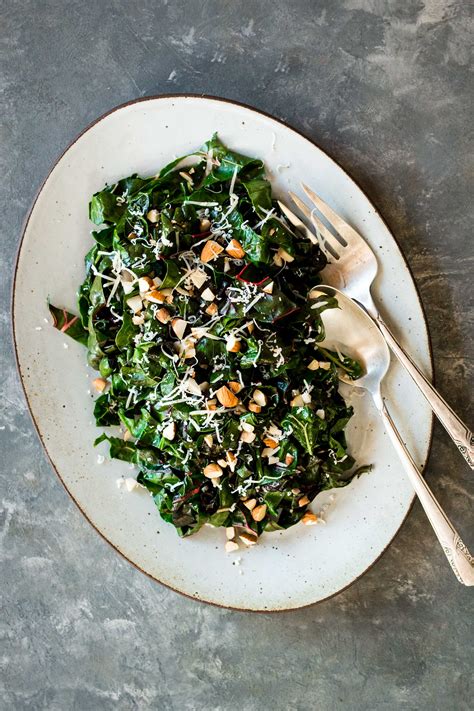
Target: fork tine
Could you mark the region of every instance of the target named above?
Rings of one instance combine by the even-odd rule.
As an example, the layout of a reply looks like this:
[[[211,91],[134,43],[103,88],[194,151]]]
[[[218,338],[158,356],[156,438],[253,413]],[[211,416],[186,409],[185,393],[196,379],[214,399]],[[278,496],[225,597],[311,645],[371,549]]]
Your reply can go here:
[[[289,194],[292,200],[301,211],[312,223],[316,230],[316,234],[320,248],[328,259],[339,259],[339,255],[334,245],[341,247],[335,236],[330,232],[317,216],[297,195],[290,191]]]
[[[300,220],[298,216],[289,209],[285,204],[278,200],[278,204],[285,215],[291,224],[298,229],[303,232],[310,241],[314,244],[318,244],[318,239],[308,227]]]
[[[317,194],[306,185],[302,183],[303,190],[312,202],[338,233],[346,242],[347,244],[352,240],[359,240],[363,239],[359,233],[346,222],[325,203]]]

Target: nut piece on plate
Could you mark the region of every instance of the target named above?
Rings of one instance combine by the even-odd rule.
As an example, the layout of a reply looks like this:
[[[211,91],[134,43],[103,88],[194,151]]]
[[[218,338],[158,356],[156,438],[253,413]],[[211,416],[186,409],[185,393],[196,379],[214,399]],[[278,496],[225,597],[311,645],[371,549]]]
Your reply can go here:
[[[184,335],[186,329],[187,323],[185,320],[178,318],[174,318],[171,322],[172,328],[176,335],[178,339],[182,339]]]
[[[266,504],[262,504],[253,508],[252,512],[251,513],[253,519],[258,522],[262,520],[265,516],[266,514],[267,508]]]
[[[136,314],[140,312],[142,308],[142,301],[141,296],[137,295],[136,295],[127,299],[127,304],[131,310],[133,312]]]
[[[217,478],[221,476],[223,472],[221,467],[216,463],[209,463],[203,470],[204,475],[208,478],[213,479]]]
[[[206,314],[213,316],[218,313],[218,308],[217,304],[213,303],[210,303],[208,307],[205,310]]]
[[[205,244],[201,252],[200,258],[202,262],[206,263],[211,261],[217,257],[224,249],[223,247],[213,240],[208,240]]]
[[[148,221],[154,224],[158,222],[159,218],[159,213],[157,209],[151,209],[147,214],[146,216]]]
[[[267,403],[267,398],[265,394],[260,390],[259,389],[255,389],[253,393],[253,401],[258,405],[261,407],[265,407]]]
[[[250,498],[252,499],[247,499],[247,500],[243,502],[245,507],[251,511],[253,509],[254,509],[257,503],[256,499],[254,498]]]
[[[95,378],[92,382],[93,385],[96,390],[101,393],[104,392],[104,391],[108,384],[108,381],[103,378]]]
[[[171,318],[171,316],[167,309],[163,308],[159,309],[156,315],[156,317],[162,324],[166,324]]]
[[[226,350],[229,352],[239,352],[241,348],[241,342],[238,338],[231,334],[226,338]]]
[[[154,289],[153,289],[148,293],[146,295],[146,299],[152,303],[156,303],[159,304],[164,303],[166,299],[166,295],[162,292],[158,290]]]
[[[162,436],[166,439],[171,440],[169,441],[173,440],[176,434],[176,423],[174,422],[169,422],[162,431]]]
[[[223,385],[216,393],[216,397],[223,407],[229,408],[233,408],[238,404],[239,400],[229,388]]]
[[[248,533],[244,532],[238,535],[240,539],[245,545],[250,546],[254,545],[257,543],[257,539],[256,535],[251,535]]]
[[[238,240],[232,239],[229,243],[226,248],[226,252],[232,257],[237,259],[241,259],[245,256],[245,252],[242,246]]]
[[[143,293],[148,292],[154,288],[154,284],[153,280],[149,277],[147,276],[143,276],[138,279],[138,286],[140,293]]]

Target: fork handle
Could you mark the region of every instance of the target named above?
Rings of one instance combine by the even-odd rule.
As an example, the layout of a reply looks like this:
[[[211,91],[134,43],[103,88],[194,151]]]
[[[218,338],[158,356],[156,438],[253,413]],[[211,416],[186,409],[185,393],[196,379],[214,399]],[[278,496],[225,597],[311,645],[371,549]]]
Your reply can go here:
[[[416,384],[427,400],[436,415],[458,448],[470,467],[474,470],[474,437],[472,433],[435,389],[422,373],[414,362],[397,341],[378,313],[373,316],[387,343],[392,351],[411,376]]]
[[[421,503],[448,560],[456,576],[461,583],[467,586],[474,586],[474,559],[447,517],[429,488],[406,447],[387,409],[382,397],[374,394],[374,402],[381,415],[387,432]]]

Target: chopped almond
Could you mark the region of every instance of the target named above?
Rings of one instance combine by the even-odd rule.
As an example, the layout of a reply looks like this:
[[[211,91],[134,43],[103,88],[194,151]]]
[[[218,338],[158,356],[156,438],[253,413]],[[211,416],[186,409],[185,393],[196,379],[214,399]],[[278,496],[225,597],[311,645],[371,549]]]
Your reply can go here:
[[[165,302],[167,297],[165,293],[161,291],[154,289],[153,288],[150,292],[145,295],[145,298],[152,303],[156,303],[161,304]]]
[[[185,381],[184,388],[185,390],[191,394],[199,396],[201,395],[201,389],[194,378],[190,377]]]
[[[142,301],[141,296],[137,295],[127,299],[127,304],[131,310],[135,313],[137,313],[141,311],[142,307]]]
[[[211,261],[217,257],[224,249],[223,247],[213,240],[208,240],[204,245],[201,253],[200,258],[202,262],[207,263]]]
[[[218,308],[217,304],[213,303],[210,303],[208,307],[205,310],[205,312],[209,315],[213,316],[218,312]]]
[[[189,275],[189,277],[194,286],[198,289],[202,287],[204,283],[209,279],[208,275],[201,269],[197,269],[192,271]]]
[[[163,324],[165,324],[170,321],[171,317],[170,313],[169,312],[166,308],[162,308],[158,310],[156,314],[156,318]]]
[[[227,408],[231,408],[235,407],[238,403],[238,399],[230,389],[226,386],[222,386],[216,393],[216,396],[218,400],[223,406]]]
[[[241,383],[236,381],[228,381],[227,386],[231,389],[234,394],[238,394],[241,391],[242,387]]]
[[[235,551],[239,550],[239,546],[235,541],[229,540],[225,543],[225,551],[228,553],[237,552]]]
[[[183,359],[186,360],[191,359],[196,357],[196,351],[194,347],[190,346],[184,350],[184,351],[182,355]]]
[[[223,469],[227,468],[228,465],[226,460],[222,459],[218,459],[217,462]]]
[[[146,216],[148,221],[154,224],[158,222],[159,217],[159,213],[157,209],[153,209],[148,212]]]
[[[256,534],[255,536],[253,536],[247,533],[244,532],[239,535],[239,537],[245,545],[250,546],[255,545],[257,542]]]
[[[278,447],[278,442],[275,440],[269,437],[265,437],[263,440],[263,443],[269,448],[274,449]]]
[[[205,232],[208,231],[211,225],[211,221],[207,218],[202,218],[200,221],[200,228],[201,232]]]
[[[317,522],[317,517],[314,513],[310,512],[306,512],[302,518],[301,521],[304,525],[315,525]]]
[[[233,452],[229,450],[226,454],[226,458],[228,463],[229,469],[233,472],[235,469],[237,462],[237,458]]]
[[[253,510],[257,503],[256,499],[254,498],[250,498],[252,499],[247,499],[247,500],[243,502],[244,506],[249,510]]]
[[[206,401],[206,409],[211,410],[216,410],[217,408],[216,402],[218,402],[214,399],[210,399]]]
[[[138,285],[140,293],[143,293],[148,292],[154,288],[154,284],[153,280],[149,277],[147,276],[143,276],[145,277],[140,277],[138,280]]]
[[[186,330],[187,322],[180,318],[174,318],[171,322],[171,326],[177,337],[177,338],[181,340],[183,338],[185,330]]]
[[[232,257],[237,259],[241,259],[245,256],[245,252],[242,246],[238,240],[232,239],[226,248],[226,252]]]
[[[298,394],[291,400],[290,405],[292,407],[304,407],[305,403],[305,402],[301,394]]]
[[[298,502],[298,506],[301,507],[305,506],[310,503],[310,499],[305,495],[299,499]]]
[[[210,302],[214,301],[215,297],[215,295],[210,288],[206,288],[201,294],[201,298],[205,300],[206,301]]]
[[[289,454],[287,454],[285,458],[285,463],[288,467],[289,466],[293,463],[294,459],[293,455]]]
[[[142,312],[141,314],[134,314],[132,317],[132,323],[135,325],[139,326],[143,324],[145,320],[145,316]]]
[[[204,476],[208,478],[213,479],[221,476],[223,472],[221,467],[216,463],[209,463],[203,470]]]
[[[226,528],[226,536],[228,540],[232,540],[235,536],[235,528],[232,526]]]
[[[212,447],[213,445],[213,435],[209,434],[204,436],[204,442],[209,446],[207,447]]]
[[[260,390],[259,389],[255,389],[253,393],[253,399],[256,404],[261,406],[262,407],[266,406],[267,402],[267,398],[265,394]]]
[[[240,436],[240,440],[246,443],[251,443],[255,440],[256,436],[254,432],[249,432],[243,431]]]
[[[262,407],[254,402],[252,400],[248,405],[248,409],[256,414],[260,413],[262,409]]]
[[[95,378],[92,382],[93,385],[96,390],[101,393],[105,390],[108,384],[108,381],[102,378]]]
[[[257,506],[252,510],[252,514],[251,514],[253,519],[258,522],[262,520],[265,516],[267,511],[267,507],[266,504],[262,504],[258,506]]]
[[[162,436],[170,441],[173,440],[176,434],[176,423],[174,422],[169,422],[162,431]]]
[[[126,443],[126,441],[130,441],[132,439],[132,435],[131,432],[127,429],[126,428],[123,434],[123,439]]]
[[[226,350],[229,352],[239,352],[241,348],[241,341],[233,335],[229,335],[226,339]]]
[[[263,287],[262,291],[268,294],[272,294],[273,292],[274,286],[274,282],[272,281],[267,284],[267,285]]]
[[[246,325],[249,333],[252,334],[255,328],[255,324],[252,322],[248,322]]]
[[[241,429],[244,431],[249,432],[253,432],[255,428],[251,423],[244,421],[241,424]]]

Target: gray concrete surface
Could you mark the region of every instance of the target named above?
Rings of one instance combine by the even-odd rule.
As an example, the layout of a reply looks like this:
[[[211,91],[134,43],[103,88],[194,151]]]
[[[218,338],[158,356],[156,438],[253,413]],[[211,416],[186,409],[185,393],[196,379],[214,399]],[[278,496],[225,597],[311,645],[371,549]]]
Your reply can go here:
[[[131,0],[5,0],[0,4],[2,128],[0,147],[1,249],[1,362],[0,439],[2,446],[0,531],[1,580],[0,709],[66,710],[153,709],[178,711],[331,710],[472,708],[472,591],[457,585],[418,504],[393,544],[374,568],[343,594],[319,606],[278,616],[241,614],[194,603],[154,584],[117,556],[94,532],[68,498],[46,460],[32,426],[19,385],[10,342],[9,291],[22,220],[43,177],[61,150],[92,119],[119,103],[148,94],[171,92],[205,92],[245,101],[283,118],[317,141],[361,183],[389,223],[412,266],[430,322],[438,388],[467,420],[473,421],[469,392],[472,387],[472,221],[472,65],[469,51],[473,35],[472,15],[465,0],[240,0]],[[426,477],[473,550],[473,477],[443,431],[437,425]]]

